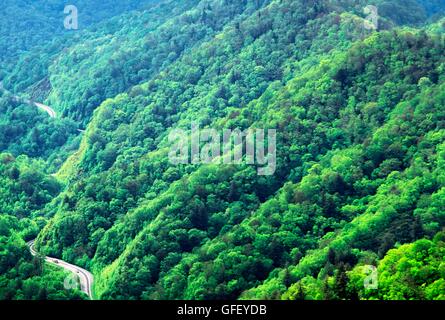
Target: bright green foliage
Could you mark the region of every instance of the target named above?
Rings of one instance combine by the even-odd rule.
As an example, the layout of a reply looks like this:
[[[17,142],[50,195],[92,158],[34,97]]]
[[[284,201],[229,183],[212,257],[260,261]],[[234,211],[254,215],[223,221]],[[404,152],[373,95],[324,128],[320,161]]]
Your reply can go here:
[[[43,170],[44,163],[39,161],[29,159],[25,156],[21,156],[16,159],[11,154],[0,154],[0,296],[0,300],[21,299],[31,300],[38,299],[83,299],[84,295],[77,291],[66,290],[62,287],[67,274],[58,268],[45,266],[41,258],[32,256],[24,240],[33,239],[47,222],[41,215],[40,210],[60,192],[61,185],[52,177],[45,174]]]
[[[340,299],[391,300],[445,300],[445,244],[444,231],[434,237],[433,241],[424,239],[409,244],[405,244],[389,251],[382,260],[373,262],[378,265],[376,272],[376,288],[365,287],[365,281],[369,274],[365,264],[370,262],[369,257],[347,272],[341,268],[336,271],[334,275],[327,278],[323,281],[308,276],[291,286],[282,298],[294,300],[303,299],[308,300],[334,298]]]
[[[68,154],[77,148],[79,143],[79,139],[74,137],[77,135],[77,126],[72,120],[66,119],[50,119],[47,114],[40,111],[35,107],[15,102],[9,97],[0,93],[0,152],[9,152],[16,156],[19,155],[26,155],[33,158],[41,157],[48,160],[52,166],[49,170],[56,170],[63,162]]]
[[[64,281],[68,274],[59,268],[45,265],[42,259],[38,257],[32,257],[27,246],[17,233],[18,230],[13,227],[8,234],[1,234],[0,237],[0,300],[62,300],[71,299],[76,300],[85,299],[84,294],[77,290],[70,290],[64,289]],[[4,220],[4,216],[1,216],[0,226],[3,233],[5,227]],[[22,221],[19,229],[25,227]]]
[[[49,176],[44,173],[44,163],[34,160],[30,160],[25,156],[21,156],[16,159],[11,154],[0,154],[0,211],[2,214],[11,215],[21,218],[30,217],[36,211],[42,208],[56,196],[61,191],[61,186],[53,177]]]
[[[38,236],[37,246],[46,254],[69,261],[94,271],[96,295],[104,299],[411,299],[443,299],[443,244],[440,233],[445,226],[445,78],[444,37],[436,17],[444,8],[434,1],[374,1],[381,14],[379,33],[363,28],[363,8],[369,1],[263,0],[226,0],[190,1],[162,1],[162,5],[121,15],[82,31],[83,39],[62,51],[56,42],[41,49],[46,53],[34,72],[22,67],[38,57],[30,53],[24,54],[4,79],[8,88],[47,100],[65,119],[21,126],[21,131],[10,133],[15,112],[32,113],[4,97],[2,106],[8,113],[0,128],[21,140],[16,144],[5,138],[2,149],[48,159],[54,169],[69,154],[58,175],[66,186],[46,195],[38,179],[33,186],[45,198],[34,207],[50,219]],[[168,134],[174,127],[189,130],[193,120],[203,128],[277,128],[277,170],[273,176],[258,176],[255,165],[174,165],[169,162]],[[381,289],[373,293],[363,290],[363,265],[378,265]],[[76,139],[77,130],[88,124],[85,132]],[[27,221],[39,231],[38,219]],[[10,203],[10,215],[19,212]],[[40,119],[34,113],[28,119]]]
[[[424,240],[420,240],[413,243],[400,246],[399,248],[390,250],[384,258],[379,264],[378,270],[379,274],[379,286],[378,293],[367,294],[367,298],[374,299],[384,299],[393,300],[408,299],[445,300],[445,242],[444,233],[440,233],[435,237],[434,241]]]

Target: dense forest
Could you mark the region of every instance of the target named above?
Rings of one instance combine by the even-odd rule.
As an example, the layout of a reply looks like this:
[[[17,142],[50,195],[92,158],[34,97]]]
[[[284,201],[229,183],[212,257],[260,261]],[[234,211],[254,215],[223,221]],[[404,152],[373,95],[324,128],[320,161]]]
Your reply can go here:
[[[35,238],[38,233],[49,221],[42,215],[39,210],[61,191],[61,185],[52,177],[45,174],[45,162],[30,159],[23,155],[16,158],[12,154],[2,153],[0,157],[0,209],[1,213],[0,218],[0,299],[34,299],[47,300],[84,299],[83,294],[76,290],[65,290],[64,285],[65,273],[57,268],[51,267],[44,264],[42,257],[33,257],[24,241]]]
[[[0,299],[87,299],[83,292],[64,288],[65,270],[44,263],[43,256],[56,257],[91,271],[94,276],[94,294],[96,299],[163,299],[410,300],[445,300],[445,2],[441,0],[216,0],[74,1],[79,10],[79,30],[63,30],[63,1],[4,1],[0,6]],[[261,128],[277,130],[275,174],[265,177],[245,157],[240,164],[173,164],[169,159],[170,135],[176,128],[190,133],[191,123],[216,130]],[[52,107],[59,115],[53,119],[32,104],[36,101]],[[378,8],[378,25],[370,29],[368,5]],[[363,285],[373,270],[379,287],[369,289]],[[32,256],[26,242],[35,239],[40,255]]]

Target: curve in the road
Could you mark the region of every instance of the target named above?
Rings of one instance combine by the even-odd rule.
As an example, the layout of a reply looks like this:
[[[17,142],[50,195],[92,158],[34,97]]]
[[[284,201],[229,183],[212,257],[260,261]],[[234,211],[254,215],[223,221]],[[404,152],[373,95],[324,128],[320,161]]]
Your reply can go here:
[[[92,286],[94,279],[93,275],[88,271],[84,269],[66,262],[59,259],[49,257],[45,257],[45,261],[50,264],[60,267],[74,274],[79,277],[80,282],[81,290],[88,295],[90,299],[93,299],[92,290]],[[34,245],[35,239],[27,243],[28,246],[32,255],[35,256],[37,255],[37,251],[35,249]]]
[[[46,105],[40,103],[34,102],[34,105],[40,109],[48,113],[48,115],[52,118],[56,118],[57,115],[55,111],[50,107]]]
[[[4,87],[2,82],[0,82],[0,90],[12,95],[15,100],[17,101],[24,102],[24,103],[32,105],[47,113],[51,118],[55,118],[57,117],[57,113],[50,107],[41,103],[35,102],[32,101],[28,99],[24,99],[16,95],[15,95],[6,89]]]

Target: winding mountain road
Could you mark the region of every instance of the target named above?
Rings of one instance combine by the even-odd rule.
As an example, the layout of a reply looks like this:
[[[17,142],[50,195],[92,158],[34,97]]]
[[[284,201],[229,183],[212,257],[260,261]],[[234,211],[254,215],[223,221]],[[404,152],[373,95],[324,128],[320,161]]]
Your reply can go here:
[[[72,273],[78,277],[80,283],[81,291],[87,294],[92,301],[93,299],[92,290],[92,286],[94,279],[93,275],[88,271],[84,269],[55,258],[45,257],[45,261],[50,264],[60,267]],[[35,249],[35,243],[34,245],[35,239],[27,243],[28,246],[32,255],[35,256],[37,255],[37,251]]]
[[[57,113],[50,107],[41,103],[35,102],[31,100],[22,98],[16,95],[15,95],[6,89],[4,87],[2,82],[0,82],[0,91],[6,92],[7,93],[13,96],[13,98],[17,101],[32,105],[47,113],[51,118],[55,118],[57,117]]]
[[[48,113],[48,115],[52,118],[56,118],[57,116],[56,112],[50,107],[46,105],[40,103],[34,102],[34,105],[40,109]]]

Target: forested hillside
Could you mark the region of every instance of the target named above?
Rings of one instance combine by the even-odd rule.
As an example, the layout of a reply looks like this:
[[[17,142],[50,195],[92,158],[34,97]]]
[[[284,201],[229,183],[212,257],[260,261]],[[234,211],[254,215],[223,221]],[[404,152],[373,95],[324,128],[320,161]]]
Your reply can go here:
[[[59,18],[64,6],[58,1],[40,10],[51,16],[32,38],[15,43],[0,65],[3,86],[17,95],[50,105],[61,115],[54,119],[5,92],[0,93],[0,151],[7,152],[0,157],[1,184],[0,191],[0,299],[83,298],[79,292],[65,290],[58,283],[64,274],[49,267],[34,275],[29,264],[42,263],[28,253],[24,242],[37,237],[37,248],[46,255],[59,258],[90,270],[95,275],[94,292],[100,299],[445,299],[445,54],[445,2],[437,0],[320,1],[316,0],[175,0],[127,1],[114,5],[105,0],[96,9],[101,15],[91,15],[92,2],[77,1],[81,18],[84,14],[81,30],[64,32]],[[192,122],[203,128],[246,130],[250,128],[277,129],[276,169],[273,175],[263,176],[246,159],[240,164],[173,164],[169,159],[169,134],[177,128],[190,132]],[[25,0],[23,6],[7,1],[1,6],[39,22],[37,3]],[[367,265],[377,267],[379,290],[363,288]],[[368,28],[366,5],[377,5],[379,15],[377,28]],[[0,50],[12,40],[1,31]],[[29,35],[21,25],[13,24],[17,31]],[[42,294],[41,283],[52,283]]]
[[[64,24],[59,22],[65,17],[64,10],[67,3],[60,1],[30,0],[3,0],[0,6],[0,24],[2,32],[0,39],[0,49],[3,54],[0,58],[2,63],[13,61],[19,57],[21,53],[26,53],[36,47],[41,47],[46,44],[51,42],[58,36],[64,34]],[[79,29],[85,29],[89,26],[112,17],[126,11],[142,8],[149,8],[155,5],[158,5],[159,1],[153,0],[145,0],[141,1],[131,0],[110,1],[112,2],[100,1],[75,0],[69,4],[78,7],[78,13],[82,18],[78,26]]]
[[[40,229],[47,224],[47,220],[39,211],[60,192],[61,186],[54,178],[44,174],[44,161],[34,161],[22,156],[15,158],[10,154],[0,154],[0,279],[0,299],[24,299],[28,300],[35,299],[45,300],[50,299],[58,300],[65,299],[83,299],[84,295],[76,290],[66,290],[63,283],[67,273],[55,268],[44,265],[43,260],[38,257],[32,257],[24,241],[35,238]]]

